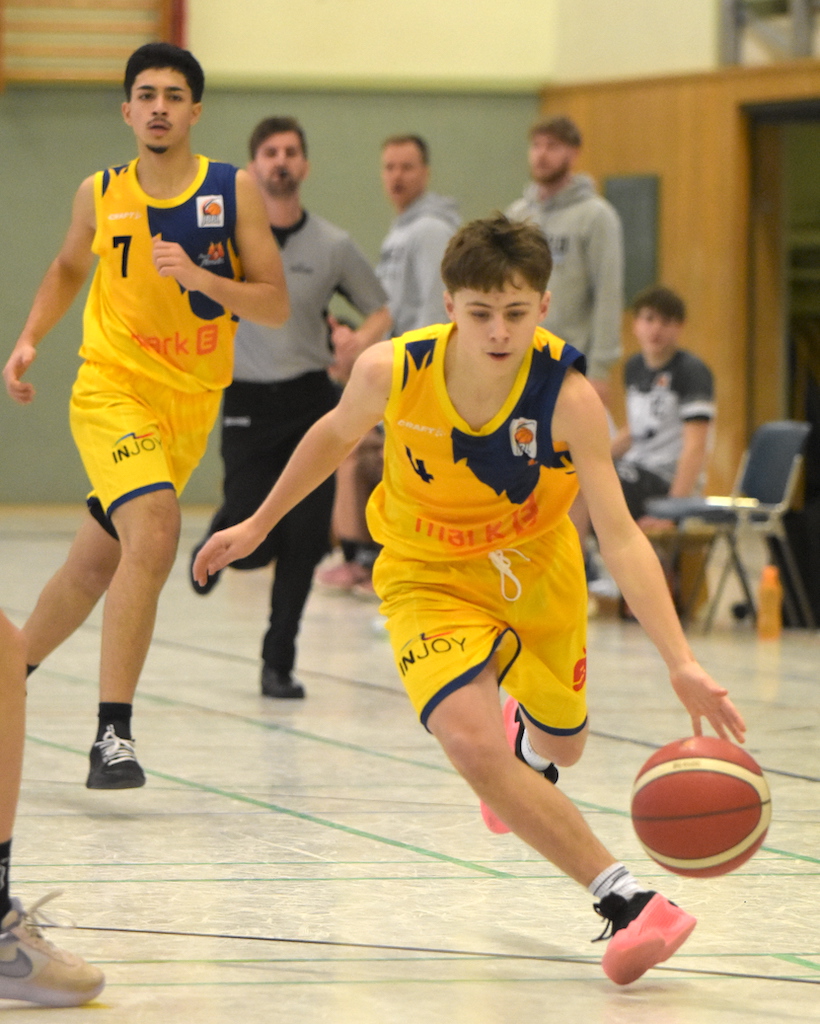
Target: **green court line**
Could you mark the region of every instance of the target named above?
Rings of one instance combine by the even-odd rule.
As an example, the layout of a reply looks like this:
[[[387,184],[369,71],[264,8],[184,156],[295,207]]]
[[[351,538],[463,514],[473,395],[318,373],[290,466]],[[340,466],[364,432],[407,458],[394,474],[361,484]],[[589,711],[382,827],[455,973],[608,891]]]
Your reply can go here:
[[[92,962],[99,966],[110,965],[124,966],[195,965],[212,965],[220,967],[241,966],[249,965],[251,967],[264,966],[272,968],[289,965],[321,965],[372,964],[469,963],[497,963],[499,959],[495,954],[464,954],[456,952],[452,954],[440,955],[411,955],[388,957],[341,956],[331,960],[325,957],[237,958],[162,958],[152,959],[139,957],[106,960],[95,958]],[[594,965],[600,961],[592,955],[588,962]]]
[[[814,971],[820,971],[820,962],[814,962],[793,954],[770,954],[775,958],[802,967],[808,968]]]
[[[778,849],[766,846],[762,846],[761,849],[766,851],[766,852],[792,859],[803,861],[811,863],[820,864],[820,857],[814,857],[807,855],[798,854],[788,851]]]
[[[426,874],[422,876],[401,875],[395,876],[369,875],[353,876],[305,876],[293,875],[229,877],[216,876],[210,877],[148,877],[142,878],[132,877],[104,878],[94,877],[94,885],[119,885],[194,884],[211,883],[219,885],[256,883],[292,883],[296,884],[325,883],[343,883],[347,885],[366,884],[383,881],[426,884],[430,882],[470,883],[484,881],[484,877],[466,876],[438,876]],[[50,878],[21,880],[15,876],[15,885],[88,885],[88,878]],[[555,875],[545,876],[518,876],[499,872],[494,876],[520,884],[527,881],[540,882],[546,880],[563,880],[564,876]],[[122,866],[118,863],[110,866]],[[442,855],[441,859],[449,859]]]
[[[514,875],[407,843],[341,824],[322,818],[238,793],[153,770],[146,768],[146,774],[189,788],[289,816],[308,823],[315,824],[354,836],[397,848],[494,877],[513,879]],[[37,737],[31,736],[30,741],[45,747],[86,757],[86,752]]]
[[[439,765],[375,750],[371,748],[326,737],[277,723],[263,721],[246,715],[206,707],[201,705],[164,696],[141,692],[137,695],[140,700],[161,705],[178,707],[220,717],[226,717],[258,728],[281,733],[333,747],[391,761],[457,776],[457,772],[450,765]],[[583,809],[628,818],[630,812],[575,799],[574,804]],[[820,863],[820,858],[764,846],[759,849],[766,852],[809,863]],[[605,733],[596,733],[603,738],[657,748],[658,745]],[[87,679],[46,670],[51,676],[80,685],[91,685]],[[77,753],[73,748],[64,747],[31,737],[32,741]],[[172,781],[174,777],[149,770],[149,774]],[[258,806],[268,809],[278,809],[277,806],[260,801]],[[220,795],[225,795],[222,790],[200,787]],[[180,780],[183,785],[199,785]],[[247,797],[244,802],[253,802],[253,798]],[[298,814],[283,809],[283,813]],[[505,873],[499,873],[502,877],[506,877]],[[447,856],[430,854],[432,856]]]
[[[112,884],[117,886],[171,884],[211,884],[218,885],[260,883],[290,883],[304,885],[319,883],[325,884],[332,883],[351,885],[386,881],[402,883],[420,883],[425,884],[439,881],[459,884],[480,882],[486,880],[481,876],[441,876],[426,874],[422,876],[404,875],[391,876],[375,875],[344,875],[340,876],[296,875],[257,876],[161,877],[94,878],[94,885]],[[515,882],[517,886],[547,882],[564,881],[566,876],[559,874],[527,875],[504,874],[499,872],[495,877],[504,880]],[[15,885],[59,885],[64,886],[88,884],[88,878],[63,878],[46,877],[40,878],[15,879]],[[742,878],[805,878],[805,874],[779,875],[773,876],[766,872],[743,873]],[[669,876],[640,872],[642,880],[656,878],[664,880]],[[70,866],[78,868],[89,867],[79,862]],[[18,867],[30,867],[23,862],[18,862]],[[116,868],[125,866],[117,863]]]

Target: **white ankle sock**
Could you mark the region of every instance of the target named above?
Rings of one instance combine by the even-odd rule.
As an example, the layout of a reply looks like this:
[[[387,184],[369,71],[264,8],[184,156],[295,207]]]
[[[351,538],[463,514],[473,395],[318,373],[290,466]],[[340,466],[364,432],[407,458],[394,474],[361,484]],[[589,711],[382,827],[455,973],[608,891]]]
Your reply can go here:
[[[534,749],[530,741],[529,735],[525,728],[521,743],[521,749],[522,755],[527,764],[534,768],[537,771],[542,772],[546,770],[552,762],[538,754]]]
[[[588,887],[591,894],[599,900],[604,898],[612,892],[622,896],[628,900],[637,892],[645,891],[625,866],[621,863],[616,863],[611,865],[599,874]]]

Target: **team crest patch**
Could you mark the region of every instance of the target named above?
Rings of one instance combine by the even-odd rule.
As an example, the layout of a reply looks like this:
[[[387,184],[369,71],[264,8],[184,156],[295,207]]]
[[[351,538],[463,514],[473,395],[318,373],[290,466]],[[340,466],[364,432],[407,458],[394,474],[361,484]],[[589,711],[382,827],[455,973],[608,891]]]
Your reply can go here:
[[[224,216],[225,206],[223,196],[219,195],[204,195],[196,197],[197,211],[197,223],[199,227],[224,227]]]
[[[199,256],[199,260],[200,266],[207,267],[225,264],[225,254],[224,247],[221,241],[216,242],[211,242],[206,253]]]
[[[521,418],[514,418],[510,424],[510,437],[513,455],[525,455],[532,459],[536,458],[537,450],[537,422],[531,419]]]

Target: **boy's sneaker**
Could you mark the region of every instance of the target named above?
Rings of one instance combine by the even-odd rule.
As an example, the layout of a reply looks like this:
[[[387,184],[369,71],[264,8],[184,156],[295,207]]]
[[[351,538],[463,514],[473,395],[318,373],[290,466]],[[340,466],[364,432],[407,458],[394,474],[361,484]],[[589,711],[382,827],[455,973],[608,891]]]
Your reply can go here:
[[[350,561],[330,568],[318,570],[315,574],[315,582],[325,589],[349,592],[356,586],[365,583],[370,580],[371,575],[370,571],[356,561]]]
[[[12,907],[0,923],[0,999],[20,1000],[56,1007],[79,1006],[95,998],[103,989],[105,982],[103,972],[75,954],[59,949],[45,938],[40,930],[36,912],[41,905],[59,894],[55,892],[41,898],[26,912],[17,898],[11,900]]]
[[[602,961],[603,970],[611,980],[620,985],[626,985],[636,980],[652,966],[669,958],[689,936],[697,923],[695,918],[661,895],[652,891],[643,891],[635,894],[628,900],[619,894],[611,893],[594,906],[595,911],[608,922],[603,932],[595,941],[609,938],[608,946]]]
[[[506,736],[509,744],[516,756],[526,764],[527,763],[522,754],[521,744],[525,729],[517,701],[508,697],[502,712]],[[510,832],[510,828],[481,800],[480,807],[483,820],[489,829],[496,834],[504,834]],[[559,775],[557,767],[551,763],[547,769],[540,773],[553,784],[557,784]]]
[[[116,734],[113,725],[107,725],[102,738],[94,743],[90,751],[90,769],[86,784],[87,788],[98,789],[115,789],[138,788],[145,784],[145,775],[135,756],[134,741],[120,737]]]

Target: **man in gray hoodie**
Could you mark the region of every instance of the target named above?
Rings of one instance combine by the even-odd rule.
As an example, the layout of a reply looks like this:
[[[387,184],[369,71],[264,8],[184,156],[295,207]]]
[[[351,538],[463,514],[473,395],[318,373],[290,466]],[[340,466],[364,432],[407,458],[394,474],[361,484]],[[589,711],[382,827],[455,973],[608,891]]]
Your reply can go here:
[[[548,316],[542,325],[586,354],[589,379],[605,403],[609,406],[609,371],[621,354],[621,321],[623,294],[623,246],[620,220],[613,206],[597,193],[593,179],[587,175],[573,172],[582,141],[578,127],[568,117],[556,117],[536,123],[529,133],[530,144],[528,154],[532,183],[525,188],[523,197],[512,203],[506,212],[511,219],[534,221],[547,236],[553,260],[553,270],[550,282],[551,300]]]
[[[461,222],[455,200],[427,191],[430,173],[428,145],[420,136],[404,135],[389,137],[382,145],[381,176],[386,195],[398,213],[382,245],[376,272],[388,296],[394,336],[438,322],[447,322],[443,301],[444,286],[441,280],[440,265],[447,244]]]

